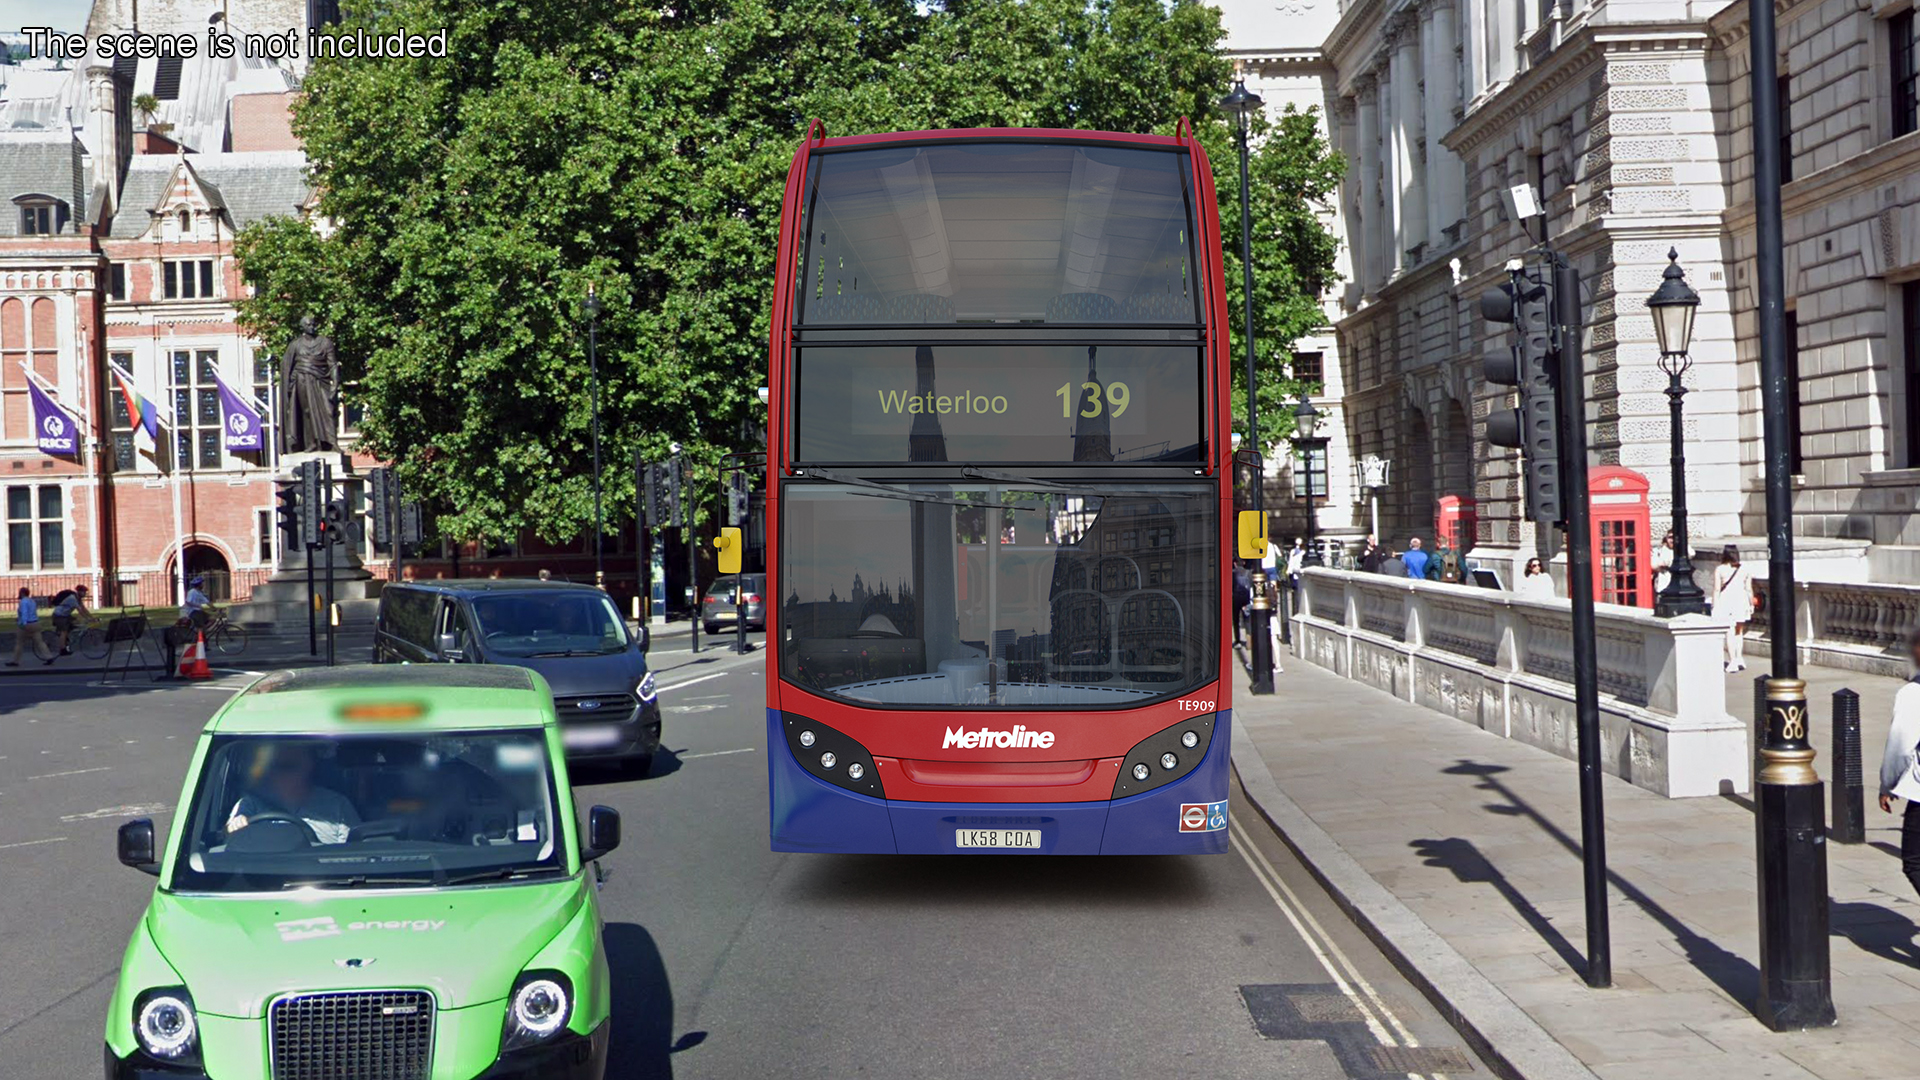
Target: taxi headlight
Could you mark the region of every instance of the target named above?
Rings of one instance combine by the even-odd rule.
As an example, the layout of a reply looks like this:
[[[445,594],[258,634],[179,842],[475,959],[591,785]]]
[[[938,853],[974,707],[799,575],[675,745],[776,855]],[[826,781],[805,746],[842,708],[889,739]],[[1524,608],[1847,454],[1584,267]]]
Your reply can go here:
[[[657,689],[654,675],[650,670],[636,683],[635,694],[642,703],[649,703],[654,701],[657,696]]]
[[[136,1003],[134,1013],[134,1029],[137,1041],[142,1050],[154,1058],[171,1063],[189,1062],[197,1058],[197,1021],[190,996],[183,986],[150,991],[140,997]]]
[[[508,1003],[502,1042],[502,1052],[544,1042],[564,1030],[570,1017],[571,1005],[570,982],[562,973],[551,971],[526,972],[517,980]]]

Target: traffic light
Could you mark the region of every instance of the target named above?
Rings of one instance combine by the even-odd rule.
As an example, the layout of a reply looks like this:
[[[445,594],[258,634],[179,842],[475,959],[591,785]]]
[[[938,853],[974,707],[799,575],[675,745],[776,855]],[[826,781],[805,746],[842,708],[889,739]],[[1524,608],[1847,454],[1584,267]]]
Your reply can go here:
[[[1510,347],[1489,347],[1482,365],[1488,382],[1517,389],[1520,407],[1492,410],[1486,420],[1487,438],[1493,445],[1522,450],[1528,517],[1543,523],[1563,520],[1559,425],[1557,363],[1552,323],[1552,295],[1545,268],[1514,270],[1509,283],[1483,293],[1480,312],[1489,323],[1512,325],[1518,334]]]
[[[742,530],[734,527],[723,527],[720,531],[720,535],[713,540],[714,546],[718,549],[717,564],[718,571],[723,574],[738,574],[742,568],[744,545]]]
[[[307,461],[298,466],[298,477],[300,516],[299,541],[302,546],[310,548],[319,546],[322,540],[322,508],[324,504],[321,464],[315,461]]]
[[[276,480],[276,524],[281,536],[282,546],[290,548],[300,543],[301,525],[300,482],[296,479]]]
[[[376,545],[385,545],[390,543],[393,505],[392,496],[392,470],[386,466],[371,469],[368,480],[369,510],[372,521],[373,540]]]
[[[324,530],[323,543],[343,544],[347,541],[348,508],[344,500],[335,500],[327,503],[324,510]]]
[[[745,471],[737,470],[729,474],[729,486],[726,493],[727,499],[728,524],[734,526],[743,526],[747,523],[750,513],[750,502],[749,479]]]
[[[640,469],[644,492],[643,509],[648,516],[648,527],[654,530],[682,526],[681,509],[681,480],[676,462],[641,464]]]

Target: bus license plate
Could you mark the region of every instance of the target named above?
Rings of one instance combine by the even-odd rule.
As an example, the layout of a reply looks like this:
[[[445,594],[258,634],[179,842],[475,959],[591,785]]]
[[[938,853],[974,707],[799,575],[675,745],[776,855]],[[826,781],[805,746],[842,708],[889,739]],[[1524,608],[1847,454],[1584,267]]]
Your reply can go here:
[[[1041,830],[979,829],[959,829],[956,833],[956,846],[962,848],[992,848],[1037,849],[1041,846]]]
[[[617,744],[620,739],[620,730],[612,725],[568,725],[562,727],[562,738],[563,746],[573,749],[592,749],[608,747]]]

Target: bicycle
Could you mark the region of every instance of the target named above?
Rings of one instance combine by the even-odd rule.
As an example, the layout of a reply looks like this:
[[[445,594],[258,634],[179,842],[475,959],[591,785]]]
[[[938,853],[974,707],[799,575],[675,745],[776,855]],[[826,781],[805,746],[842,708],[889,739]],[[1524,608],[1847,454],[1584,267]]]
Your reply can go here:
[[[106,628],[100,625],[98,617],[90,613],[84,617],[76,620],[76,627],[84,626],[69,637],[70,647],[76,649],[87,658],[97,660],[106,658],[111,648]]]
[[[215,609],[211,611],[209,624],[200,631],[211,648],[223,655],[235,655],[245,651],[250,639],[250,632],[244,627],[229,620],[226,610]]]

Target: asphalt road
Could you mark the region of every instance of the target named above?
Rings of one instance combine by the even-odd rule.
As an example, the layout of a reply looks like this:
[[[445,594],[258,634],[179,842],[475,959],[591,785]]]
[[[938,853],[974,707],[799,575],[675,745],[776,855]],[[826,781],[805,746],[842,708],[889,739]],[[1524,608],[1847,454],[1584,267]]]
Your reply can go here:
[[[767,848],[763,653],[687,652],[683,639],[663,641],[653,656],[666,708],[665,751],[646,778],[591,772],[576,776],[580,804],[608,803],[624,814],[625,845],[606,860],[607,943],[616,979],[612,1077],[1061,1077],[1390,1078],[1419,1072],[1381,1047],[1459,1048],[1462,1041],[1339,914],[1246,807],[1236,802],[1232,854],[1168,858],[872,857],[772,854]],[[197,730],[247,674],[202,683],[104,688],[78,676],[0,679],[0,973],[0,1075],[10,1080],[98,1076],[102,1022],[122,948],[154,882],[114,861],[113,831],[124,818],[149,814],[166,825]]]

